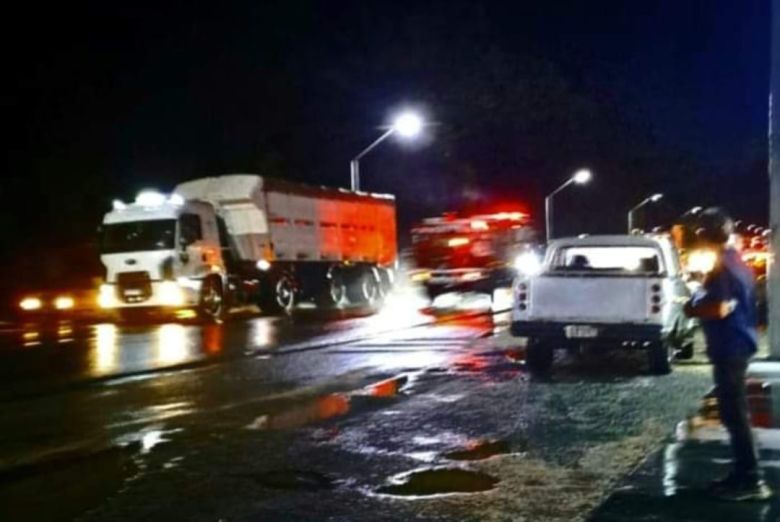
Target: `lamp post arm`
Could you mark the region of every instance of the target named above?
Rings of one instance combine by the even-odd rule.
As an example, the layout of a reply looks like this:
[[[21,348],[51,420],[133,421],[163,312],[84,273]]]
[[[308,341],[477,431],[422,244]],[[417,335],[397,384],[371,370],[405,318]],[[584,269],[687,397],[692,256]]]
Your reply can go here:
[[[396,128],[392,127],[389,129],[373,142],[354,157],[352,161],[358,161],[364,156],[372,150],[383,141],[395,132]]]
[[[547,195],[548,199],[552,197],[573,183],[574,183],[574,179],[569,179],[559,187],[548,194]]]

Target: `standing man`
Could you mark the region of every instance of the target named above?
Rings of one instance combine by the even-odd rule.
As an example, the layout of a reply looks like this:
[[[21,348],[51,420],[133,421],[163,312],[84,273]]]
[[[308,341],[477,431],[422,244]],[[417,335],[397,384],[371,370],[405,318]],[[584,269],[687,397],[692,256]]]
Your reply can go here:
[[[727,245],[734,228],[733,222],[720,208],[708,208],[700,214],[698,236],[718,256],[713,269],[707,276],[701,288],[685,306],[686,315],[701,319],[707,345],[707,353],[713,365],[713,374],[721,421],[729,432],[735,467],[728,476],[712,484],[711,491],[722,498],[737,501],[770,499],[772,493],[764,481],[758,463],[758,456],[750,424],[746,394],[745,378],[749,360],[757,352],[756,315],[753,274],[743,262],[737,251]]]

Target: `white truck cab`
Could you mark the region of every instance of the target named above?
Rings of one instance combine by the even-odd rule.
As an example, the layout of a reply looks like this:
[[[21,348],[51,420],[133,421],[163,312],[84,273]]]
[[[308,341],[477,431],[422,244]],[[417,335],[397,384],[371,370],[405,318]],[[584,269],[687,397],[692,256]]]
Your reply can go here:
[[[106,278],[100,292],[100,303],[103,308],[164,307],[196,307],[202,305],[202,282],[207,277],[224,279],[226,272],[221,249],[215,212],[211,205],[200,201],[187,201],[175,195],[169,197],[153,192],[141,192],[132,204],[115,203],[113,209],[104,216],[101,233],[101,260],[106,268]]]
[[[683,279],[677,253],[671,242],[661,237],[616,235],[558,239],[549,244],[541,271],[536,275],[521,277],[515,281],[511,331],[513,335],[527,338],[527,363],[532,371],[547,372],[552,364],[554,351],[559,348],[578,349],[584,345],[644,348],[648,351],[651,370],[655,373],[668,373],[675,350],[689,349],[694,323],[683,315],[683,306],[690,294]]]

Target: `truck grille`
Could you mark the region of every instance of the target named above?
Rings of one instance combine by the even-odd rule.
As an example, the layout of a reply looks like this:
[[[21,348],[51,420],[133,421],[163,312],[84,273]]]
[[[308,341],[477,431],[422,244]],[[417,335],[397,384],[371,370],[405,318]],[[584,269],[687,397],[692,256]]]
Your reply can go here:
[[[148,300],[152,294],[151,280],[148,272],[143,271],[141,272],[128,272],[117,274],[117,297],[127,303],[138,303]]]

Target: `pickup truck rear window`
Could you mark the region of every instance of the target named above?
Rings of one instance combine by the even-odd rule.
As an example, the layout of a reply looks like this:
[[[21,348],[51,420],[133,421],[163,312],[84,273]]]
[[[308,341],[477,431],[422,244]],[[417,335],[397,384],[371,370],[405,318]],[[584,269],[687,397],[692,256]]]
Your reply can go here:
[[[555,253],[549,268],[553,271],[598,272],[617,272],[623,274],[637,273],[648,274],[657,274],[663,272],[665,268],[659,250],[652,247],[620,246],[572,246],[559,248]]]

